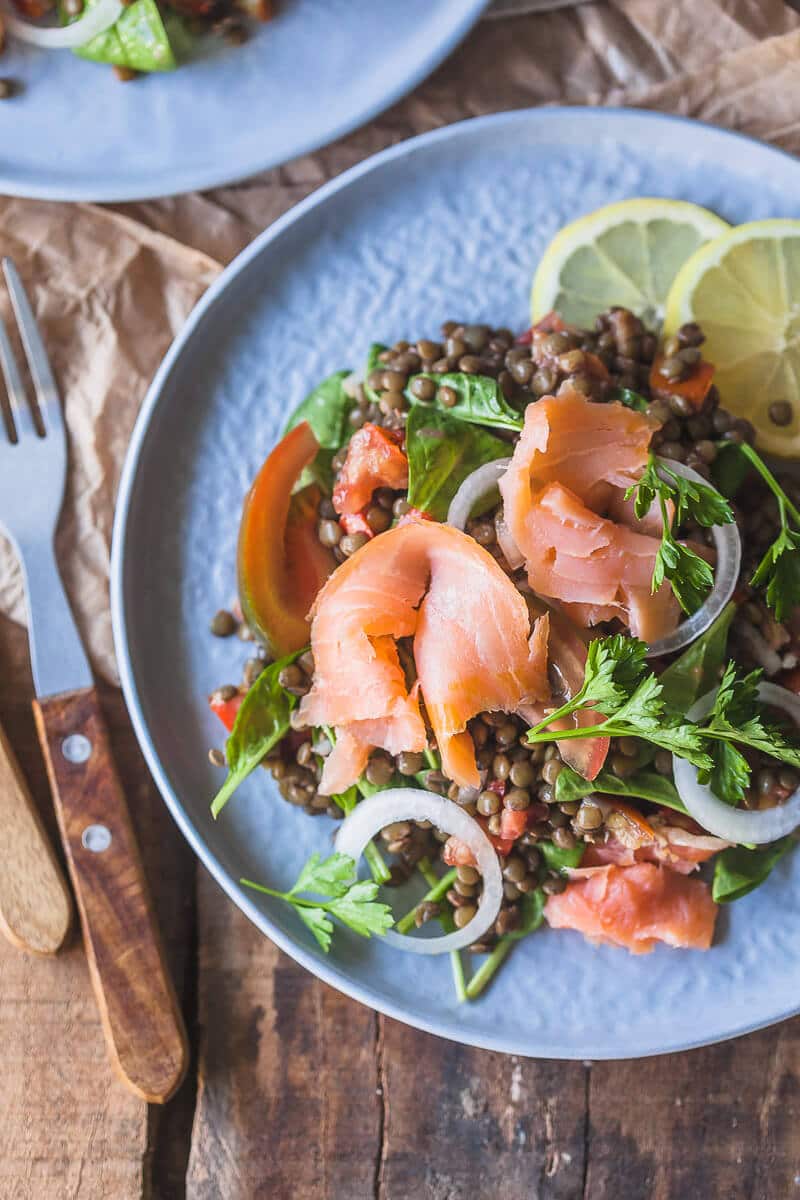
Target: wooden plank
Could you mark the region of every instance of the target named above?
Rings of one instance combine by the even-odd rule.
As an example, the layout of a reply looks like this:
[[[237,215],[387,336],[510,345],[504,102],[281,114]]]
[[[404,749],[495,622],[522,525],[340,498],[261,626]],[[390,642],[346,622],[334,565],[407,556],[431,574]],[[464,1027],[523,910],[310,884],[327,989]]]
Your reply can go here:
[[[375,1014],[324,985],[274,947],[226,898],[212,879],[203,873],[198,884],[199,977],[198,982],[198,1097],[187,1183],[188,1200],[323,1200],[355,1200],[372,1196],[380,1141],[381,1114],[376,1057],[377,1028]]]
[[[149,1194],[149,1160],[156,1124],[148,1121],[147,1107],[117,1081],[108,1057],[81,944],[76,936],[54,960],[24,955],[0,939],[0,1061],[4,1065],[0,1095],[0,1200],[137,1200]],[[119,692],[104,689],[103,701],[114,753],[130,801],[173,972],[180,983],[185,973],[185,948],[192,915],[193,861],[146,773]],[[27,640],[23,630],[0,619],[0,655],[4,684],[0,692],[0,718],[20,761],[50,836],[58,840],[46,776],[30,708],[32,688],[27,665]]]
[[[595,1200],[616,1200],[627,1196],[661,1200],[752,1198],[756,1200],[783,1200],[797,1193],[800,1176],[800,1086],[800,1019],[738,1040],[690,1052],[639,1061],[593,1064],[589,1089],[588,1158],[585,1197]]]
[[[384,1018],[380,1062],[385,1117],[375,1200],[404,1200],[415,1195],[430,1200],[455,1200],[462,1197],[507,1197],[512,1200],[572,1200],[582,1194],[586,1068],[581,1064],[527,1059],[469,1048],[424,1034]]]

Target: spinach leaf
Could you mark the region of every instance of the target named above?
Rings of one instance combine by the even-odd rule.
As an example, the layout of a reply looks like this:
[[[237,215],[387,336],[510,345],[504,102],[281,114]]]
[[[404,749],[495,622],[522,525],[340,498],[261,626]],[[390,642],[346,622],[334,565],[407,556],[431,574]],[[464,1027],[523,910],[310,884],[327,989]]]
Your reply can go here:
[[[585,845],[580,843],[573,848],[568,850],[559,848],[551,841],[543,840],[536,843],[537,848],[541,853],[547,867],[552,870],[564,871],[569,868],[578,867],[584,853]]]
[[[592,793],[596,793],[643,799],[680,812],[687,812],[672,781],[654,771],[642,770],[622,780],[608,771],[601,771],[594,781],[588,781],[570,768],[564,767],[557,778],[555,786],[555,798],[558,803],[567,803],[581,799]]]
[[[518,940],[537,930],[542,922],[544,914],[545,895],[540,887],[523,895],[518,903],[521,915],[520,925],[514,930],[503,936],[511,940]]]
[[[729,903],[746,895],[764,882],[776,864],[795,844],[794,838],[786,837],[776,842],[759,849],[747,849],[740,846],[728,848],[716,857],[711,897],[718,903]]]
[[[377,404],[379,399],[379,393],[369,385],[369,376],[373,370],[381,369],[383,365],[380,361],[379,356],[388,348],[384,345],[379,343],[373,343],[370,347],[367,358],[365,369],[363,386],[365,394],[370,403]]]
[[[406,427],[406,451],[409,467],[408,501],[411,506],[430,514],[436,521],[445,521],[450,503],[463,480],[481,465],[509,455],[509,445],[482,429],[450,416],[441,411],[418,405],[410,410]],[[490,495],[481,502],[475,516],[493,506],[494,500]]]
[[[226,755],[228,766],[228,776],[212,802],[211,814],[216,818],[232,795],[268,752],[288,732],[290,715],[297,704],[297,698],[282,687],[278,677],[283,668],[293,662],[303,653],[302,649],[269,665],[260,675],[247,693],[239,710],[231,733],[226,743]]]
[[[332,460],[335,452],[341,448],[348,439],[350,431],[347,419],[353,402],[344,390],[343,381],[350,371],[342,370],[330,375],[313,389],[293,412],[284,428],[284,436],[304,420],[308,422],[320,446],[314,461],[302,472],[294,488],[295,493],[314,481],[329,493],[332,489]]]
[[[284,430],[284,436],[304,420],[308,422],[321,448],[337,451],[347,439],[347,416],[353,402],[343,389],[343,380],[351,373],[347,370],[340,370],[330,375],[315,387],[292,413]]]
[[[523,426],[523,417],[509,405],[497,381],[490,377],[460,373],[446,373],[441,375],[425,374],[412,376],[405,394],[411,405],[425,404],[416,397],[411,389],[414,379],[421,378],[429,379],[437,385],[437,397],[431,405],[446,412],[451,416],[467,423],[520,431]],[[446,409],[438,399],[438,389],[445,386],[451,388],[457,395],[456,404]]]
[[[632,389],[626,388],[618,388],[613,391],[609,397],[610,401],[618,401],[628,408],[641,413],[646,413],[650,406],[648,401],[641,395]]]
[[[699,697],[703,696],[719,682],[720,671],[726,659],[726,649],[729,628],[737,607],[732,601],[706,631],[676,660],[658,677],[663,689],[662,695],[667,704],[680,711],[686,713]]]
[[[747,458],[741,452],[738,445],[732,442],[728,443],[721,442],[717,444],[717,454],[711,469],[712,481],[723,496],[730,499],[736,495],[751,470],[751,465]]]

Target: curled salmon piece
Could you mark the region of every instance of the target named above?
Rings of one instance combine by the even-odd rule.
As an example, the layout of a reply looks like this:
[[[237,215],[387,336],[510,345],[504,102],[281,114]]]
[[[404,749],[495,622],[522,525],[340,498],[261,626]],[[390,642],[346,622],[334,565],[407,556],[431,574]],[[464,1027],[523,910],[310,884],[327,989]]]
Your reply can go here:
[[[555,397],[545,397],[527,407],[523,431],[500,485],[506,530],[525,562],[530,585],[537,594],[559,605],[578,626],[586,627],[617,618],[636,636],[651,643],[675,630],[681,610],[667,582],[653,596],[650,587],[660,536],[659,515],[649,514],[638,522],[623,491],[637,481],[646,464],[650,440],[658,425],[645,414],[635,412],[618,403],[593,403],[569,388]]]
[[[505,518],[518,545],[523,549],[521,536],[532,496],[548,483],[560,483],[596,512],[604,511],[615,489],[626,489],[638,480],[647,462],[650,439],[660,426],[652,417],[634,411],[617,402],[605,404],[592,402],[574,389],[566,389],[557,396],[546,396],[527,406],[523,429],[500,487],[505,507]]]
[[[649,862],[639,862],[634,865],[596,865],[570,873],[573,877],[562,893],[548,897],[544,912],[550,926],[557,929],[572,929],[582,933],[590,940],[620,946],[635,954],[649,953],[659,941],[677,948],[708,949],[712,942],[717,909],[706,883]]]
[[[311,642],[315,663],[314,683],[300,705],[300,718],[310,725],[333,725],[337,743],[326,761],[319,790],[323,794],[339,793],[355,782],[366,764],[371,748],[381,747],[396,755],[400,750],[419,751],[426,747],[426,730],[419,706],[421,695],[441,754],[444,774],[461,786],[477,787],[481,783],[467,722],[482,710],[526,713],[549,696],[547,665],[548,617],[543,616],[532,627],[525,600],[489,553],[461,530],[427,521],[418,521],[393,528],[365,545],[335,571],[318,596],[311,611]],[[412,636],[417,682],[409,688],[398,656],[396,640]]]
[[[630,866],[638,862],[650,862],[662,865],[671,870],[681,874],[691,874],[703,864],[730,844],[718,838],[690,833],[678,827],[655,824],[656,837],[652,842],[636,847],[632,847],[613,837],[604,843],[588,846],[581,861],[581,866],[586,868],[609,865]]]
[[[530,585],[538,594],[560,602],[566,612],[579,623],[588,625],[616,617],[629,626],[633,635],[649,642],[665,636],[676,628],[681,610],[668,582],[651,595],[651,581],[659,544],[657,540],[597,515],[563,485],[552,482],[533,497],[526,519],[524,552]]]

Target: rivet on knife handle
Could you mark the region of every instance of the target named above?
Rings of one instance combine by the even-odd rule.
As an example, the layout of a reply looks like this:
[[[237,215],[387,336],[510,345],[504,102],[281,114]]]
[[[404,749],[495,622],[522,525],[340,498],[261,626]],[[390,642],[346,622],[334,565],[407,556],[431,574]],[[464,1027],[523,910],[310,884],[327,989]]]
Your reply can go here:
[[[2,852],[0,859],[0,930],[17,948],[43,954],[55,954],[65,939],[71,923],[72,907],[68,888],[19,766],[2,728],[0,728],[0,827],[3,831]]]
[[[152,1103],[164,1103],[178,1088],[186,1070],[188,1053],[185,1029],[168,972],[127,806],[113,762],[105,726],[94,688],[34,701],[38,732],[47,761],[56,808],[80,914],[93,983],[111,1055],[125,1082],[139,1096]]]

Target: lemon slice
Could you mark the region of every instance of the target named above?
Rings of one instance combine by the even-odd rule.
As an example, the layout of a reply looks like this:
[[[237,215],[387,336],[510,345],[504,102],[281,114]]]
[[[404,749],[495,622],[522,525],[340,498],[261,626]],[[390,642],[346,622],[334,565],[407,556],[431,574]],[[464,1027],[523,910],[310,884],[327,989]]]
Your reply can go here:
[[[766,220],[740,225],[698,250],[684,265],[674,280],[666,305],[665,334],[670,335],[685,321],[698,321],[706,337],[702,355],[716,365],[715,379],[725,408],[753,422],[761,449],[782,456],[800,456],[800,220]],[[770,414],[779,414],[780,425]]]
[[[615,304],[631,309],[651,327],[660,327],[669,290],[681,266],[701,245],[729,230],[728,224],[706,209],[687,202],[644,197],[608,205],[564,227],[547,247],[534,276],[531,299],[532,315],[534,323],[554,308],[570,323],[592,328],[596,315]]]

